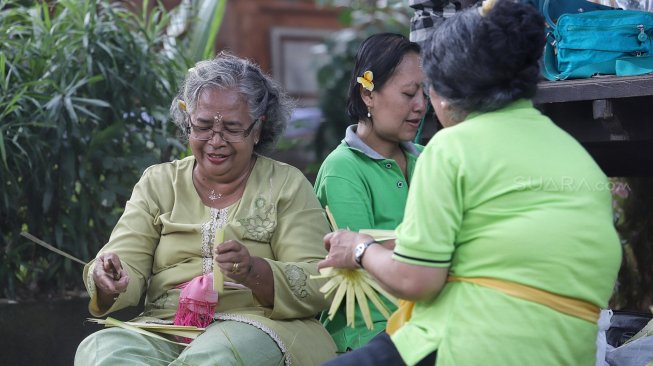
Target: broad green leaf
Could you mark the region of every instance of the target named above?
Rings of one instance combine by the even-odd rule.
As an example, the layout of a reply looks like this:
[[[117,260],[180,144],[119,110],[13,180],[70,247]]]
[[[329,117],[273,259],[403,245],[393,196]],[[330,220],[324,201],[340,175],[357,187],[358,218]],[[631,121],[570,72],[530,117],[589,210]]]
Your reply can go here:
[[[6,90],[9,82],[9,74],[5,75],[6,61],[7,61],[4,52],[0,51],[0,75],[2,84],[1,85],[3,90]]]
[[[99,120],[102,118],[96,114],[85,108],[80,105],[74,105],[74,108],[78,111],[82,113],[82,114],[90,117],[94,120]]]
[[[123,132],[124,124],[121,122],[116,122],[103,129],[94,133],[89,145],[88,153],[94,152],[97,148],[101,146],[105,146],[110,143],[111,139]]]
[[[44,25],[46,29],[50,29],[52,26],[51,20],[50,18],[50,14],[47,1],[43,1],[42,4],[42,12],[44,21]]]
[[[111,104],[103,100],[78,97],[72,97],[71,100],[77,102],[90,105],[106,108],[110,108]]]
[[[0,133],[2,133],[2,135],[0,135],[0,157],[2,158],[3,164],[5,167],[5,169],[9,170],[9,166],[7,160],[7,154],[3,135],[4,135],[3,131],[0,127]]]
[[[213,57],[215,53],[215,40],[223,18],[226,5],[226,0],[201,0],[196,3],[198,3],[196,17],[191,29],[190,37],[191,43],[189,51],[189,57],[194,61],[202,60]]]
[[[73,122],[77,124],[78,122],[79,124],[79,119],[74,109],[70,96],[66,95],[63,99],[64,101],[64,105],[68,113],[68,115]]]

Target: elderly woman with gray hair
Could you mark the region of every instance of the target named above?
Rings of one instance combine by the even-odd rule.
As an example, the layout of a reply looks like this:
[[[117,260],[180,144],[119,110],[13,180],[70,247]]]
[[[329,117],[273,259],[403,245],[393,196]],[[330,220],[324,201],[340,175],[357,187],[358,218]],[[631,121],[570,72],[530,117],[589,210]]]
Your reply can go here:
[[[310,184],[299,170],[261,155],[272,148],[284,130],[290,114],[289,101],[277,84],[249,61],[223,53],[212,60],[199,62],[189,70],[181,90],[171,105],[172,117],[188,140],[193,156],[149,167],[134,188],[132,195],[108,242],[84,271],[85,284],[91,297],[89,311],[99,317],[138,303],[145,293],[145,309],[137,320],[206,327],[205,331],[186,346],[160,340],[120,328],[105,329],[92,334],[79,345],[75,365],[265,365],[316,365],[336,355],[332,339],[314,316],[329,305],[318,289],[322,283],[308,278],[317,273],[316,263],[326,255],[321,239],[330,229]],[[225,276],[224,291],[213,292],[213,268]]]

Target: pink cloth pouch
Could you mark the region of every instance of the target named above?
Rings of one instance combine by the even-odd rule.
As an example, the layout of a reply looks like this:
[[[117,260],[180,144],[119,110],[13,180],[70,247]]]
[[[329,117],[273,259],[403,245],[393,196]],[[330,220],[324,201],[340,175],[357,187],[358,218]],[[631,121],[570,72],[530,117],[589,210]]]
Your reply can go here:
[[[174,321],[174,325],[194,326],[202,328],[206,328],[213,320],[215,312],[215,308],[218,302],[218,293],[213,290],[213,273],[208,273],[195,277],[190,281],[182,284],[176,287],[182,289],[179,300],[179,304]]]

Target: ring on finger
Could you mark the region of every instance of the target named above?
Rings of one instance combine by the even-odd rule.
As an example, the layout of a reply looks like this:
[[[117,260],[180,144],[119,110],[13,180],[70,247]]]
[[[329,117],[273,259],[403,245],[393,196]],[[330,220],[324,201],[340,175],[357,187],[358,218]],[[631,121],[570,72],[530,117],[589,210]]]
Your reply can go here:
[[[234,273],[236,273],[237,272],[239,267],[239,263],[238,262],[234,262],[232,268],[231,272]]]

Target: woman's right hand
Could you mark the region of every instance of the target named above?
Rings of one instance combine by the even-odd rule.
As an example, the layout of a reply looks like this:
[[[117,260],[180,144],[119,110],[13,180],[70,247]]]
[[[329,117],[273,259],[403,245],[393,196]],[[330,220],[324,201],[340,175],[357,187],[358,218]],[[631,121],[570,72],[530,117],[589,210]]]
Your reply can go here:
[[[129,282],[129,278],[126,270],[122,268],[121,262],[117,254],[109,252],[98,255],[92,274],[95,285],[97,289],[100,302],[105,303],[109,300],[111,304],[119,294],[126,291]]]
[[[372,239],[371,236],[348,230],[337,230],[337,231],[326,234],[323,240],[325,247],[329,252],[326,258],[318,263],[318,269],[329,267],[342,268],[357,269],[361,267],[355,261],[354,249],[358,243],[364,242]]]

